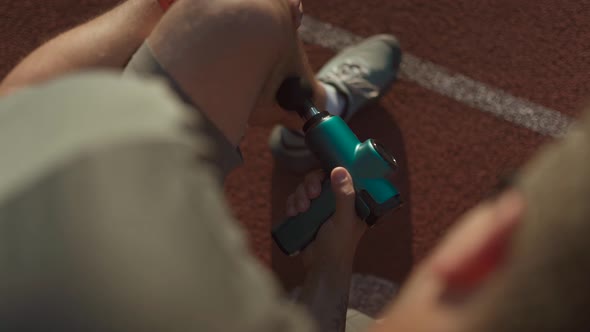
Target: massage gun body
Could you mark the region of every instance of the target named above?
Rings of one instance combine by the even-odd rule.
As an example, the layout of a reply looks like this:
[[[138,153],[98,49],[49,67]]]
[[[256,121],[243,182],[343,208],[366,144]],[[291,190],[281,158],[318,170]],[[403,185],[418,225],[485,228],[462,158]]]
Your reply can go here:
[[[371,226],[375,224],[376,219],[392,208],[399,206],[399,191],[386,179],[396,168],[395,160],[385,150],[380,144],[371,139],[361,143],[348,126],[340,117],[325,114],[308,128],[305,138],[307,146],[312,150],[321,163],[325,171],[329,174],[333,168],[340,166],[346,168],[352,176],[357,196],[356,203],[357,215]]]

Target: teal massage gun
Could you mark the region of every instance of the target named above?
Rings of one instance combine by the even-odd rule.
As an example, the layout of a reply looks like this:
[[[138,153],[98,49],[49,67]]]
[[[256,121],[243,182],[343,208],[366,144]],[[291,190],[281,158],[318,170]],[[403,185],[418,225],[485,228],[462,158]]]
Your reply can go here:
[[[335,212],[335,198],[331,188],[329,175],[334,168],[340,166],[346,168],[352,176],[356,194],[355,208],[359,217],[372,227],[381,216],[401,206],[402,202],[398,191],[387,178],[397,167],[395,159],[382,145],[372,139],[361,143],[343,119],[318,110],[311,101],[312,91],[299,77],[287,78],[278,90],[277,101],[280,107],[289,111],[296,111],[305,122],[303,129],[307,146],[319,160],[328,177],[323,183],[320,196],[312,201],[307,211],[286,219],[272,229],[273,239],[283,252],[288,255],[295,255],[312,242],[321,226]]]

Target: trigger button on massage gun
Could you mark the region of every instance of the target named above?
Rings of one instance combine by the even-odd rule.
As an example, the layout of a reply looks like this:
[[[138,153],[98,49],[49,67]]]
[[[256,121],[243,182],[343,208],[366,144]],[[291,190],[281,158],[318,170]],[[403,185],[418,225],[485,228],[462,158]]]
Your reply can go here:
[[[385,147],[378,141],[371,138],[371,142],[374,148],[378,153],[381,157],[382,159],[386,161],[392,170],[396,170],[398,167],[397,162],[391,153],[389,153]]]

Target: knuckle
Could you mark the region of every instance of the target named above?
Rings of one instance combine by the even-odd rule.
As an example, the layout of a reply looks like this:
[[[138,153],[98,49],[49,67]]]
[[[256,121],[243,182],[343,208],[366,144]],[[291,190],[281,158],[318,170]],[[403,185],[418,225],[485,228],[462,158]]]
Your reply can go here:
[[[354,202],[355,196],[356,196],[355,193],[354,189],[350,188],[351,189],[345,189],[341,191],[339,196],[341,197],[341,200],[344,200],[348,202]]]

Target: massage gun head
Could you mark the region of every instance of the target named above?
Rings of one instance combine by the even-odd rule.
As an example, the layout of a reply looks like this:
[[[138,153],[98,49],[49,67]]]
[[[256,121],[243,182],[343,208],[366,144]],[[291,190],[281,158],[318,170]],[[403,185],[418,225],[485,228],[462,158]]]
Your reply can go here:
[[[292,77],[285,79],[279,88],[276,97],[277,101],[280,107],[288,111],[295,111],[306,121],[310,119],[314,116],[320,113],[312,103],[313,91],[310,85],[300,77]]]

